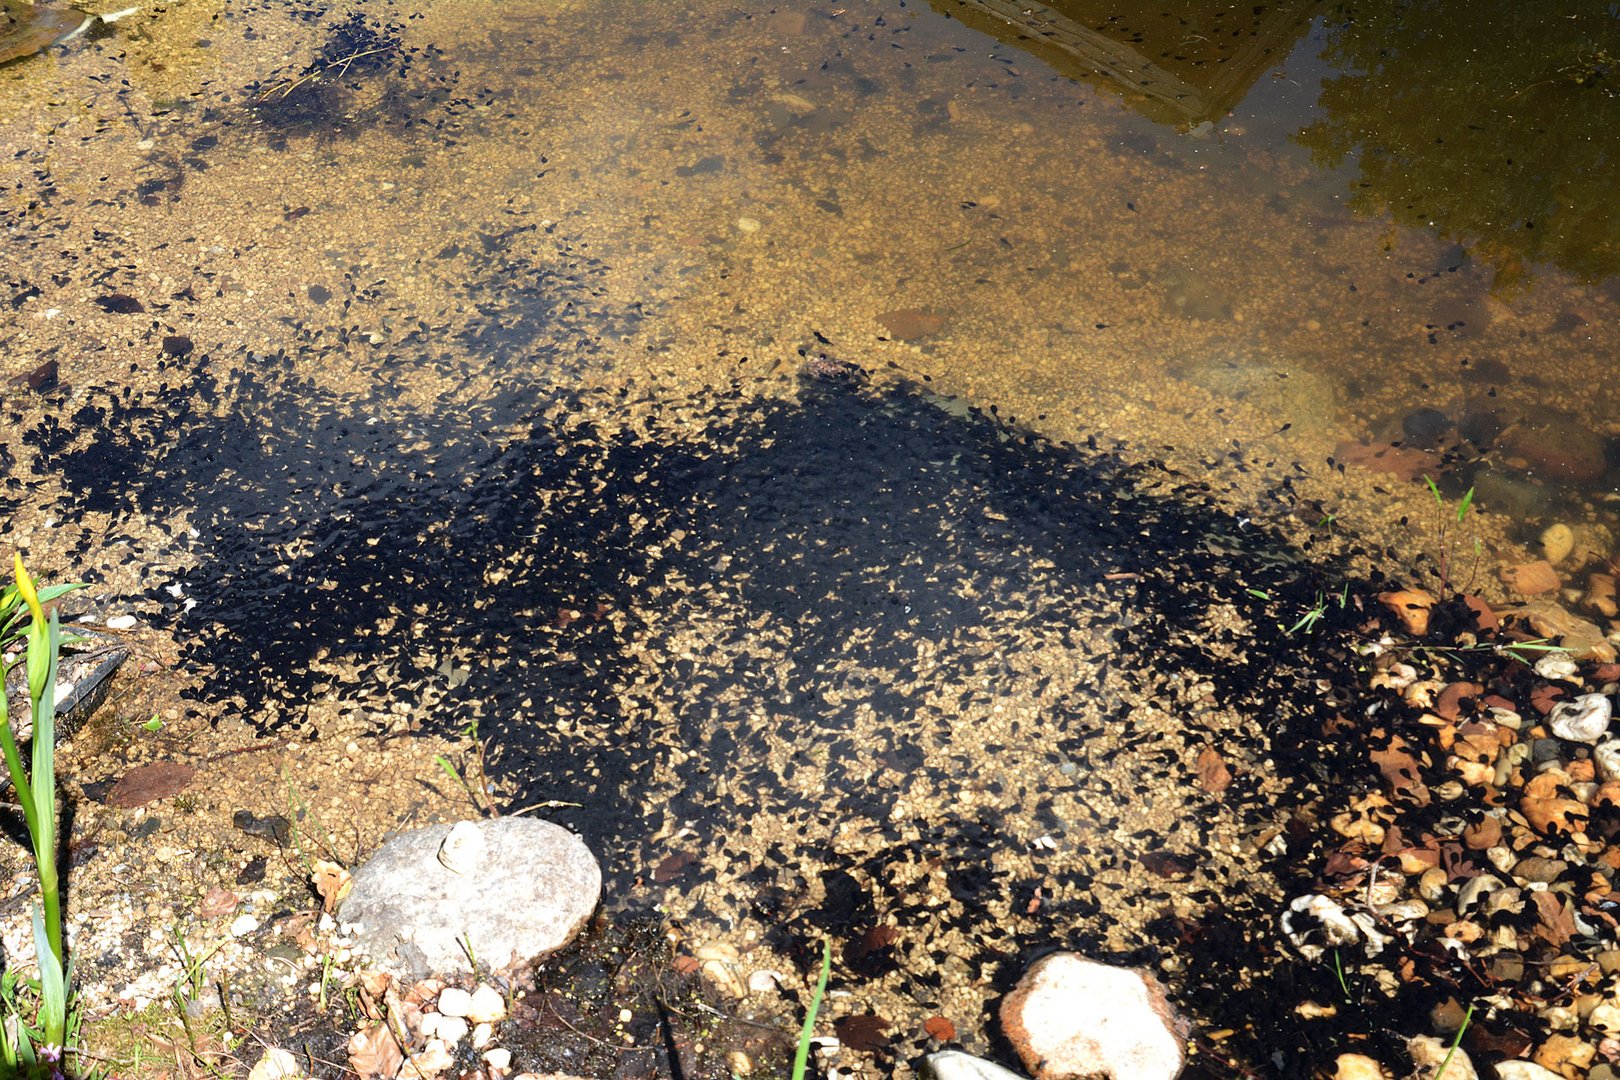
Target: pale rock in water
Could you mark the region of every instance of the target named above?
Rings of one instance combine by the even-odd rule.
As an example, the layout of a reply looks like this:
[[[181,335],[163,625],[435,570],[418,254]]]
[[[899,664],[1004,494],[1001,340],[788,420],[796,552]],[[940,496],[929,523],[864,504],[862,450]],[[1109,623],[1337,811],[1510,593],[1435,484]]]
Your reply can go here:
[[[1565,651],[1552,651],[1537,660],[1533,669],[1538,675],[1549,680],[1573,678],[1579,672],[1579,666]]]
[[[1593,749],[1593,758],[1596,770],[1600,779],[1605,782],[1620,779],[1620,738],[1609,737],[1599,741]]]
[[[1432,1080],[1438,1073],[1446,1080],[1478,1080],[1478,1073],[1466,1052],[1459,1046],[1455,1048],[1433,1036],[1421,1035],[1408,1039],[1408,1051],[1417,1069],[1411,1080]],[[1443,1074],[1438,1072],[1444,1066]]]
[[[1036,1080],[1171,1080],[1181,1074],[1185,1061],[1186,1024],[1171,1007],[1161,984],[1148,973],[1099,963],[1069,951],[1045,956],[1030,967],[1001,1005],[1000,1018],[1004,1033]]]
[[[1572,741],[1594,743],[1606,733],[1612,716],[1612,705],[1607,695],[1592,693],[1579,696],[1570,701],[1561,702],[1554,708],[1548,719],[1549,728],[1555,736]]]
[[[1575,536],[1570,526],[1562,523],[1556,523],[1547,527],[1540,535],[1540,543],[1544,557],[1550,564],[1557,565],[1570,555],[1574,548]]]
[[[1335,1070],[1332,1080],[1385,1080],[1384,1070],[1375,1059],[1359,1053],[1346,1053],[1338,1056],[1335,1061]]]
[[[1559,1074],[1531,1061],[1521,1060],[1511,1060],[1498,1063],[1495,1067],[1497,1080],[1564,1080]]]
[[[1025,1080],[1020,1075],[995,1063],[955,1050],[946,1050],[929,1055],[924,1059],[922,1073],[933,1080]]]

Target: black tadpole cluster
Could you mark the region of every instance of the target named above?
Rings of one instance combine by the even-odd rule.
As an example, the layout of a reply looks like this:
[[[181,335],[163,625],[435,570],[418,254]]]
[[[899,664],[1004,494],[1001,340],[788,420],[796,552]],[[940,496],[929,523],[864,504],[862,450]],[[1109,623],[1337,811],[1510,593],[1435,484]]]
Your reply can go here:
[[[1037,882],[1086,884],[1085,861],[1038,860],[1031,880],[1011,880],[989,857],[1013,839],[993,811],[943,807],[905,839],[890,812],[898,783],[920,771],[943,790],[996,766],[930,753],[994,701],[993,677],[1028,628],[1061,634],[1095,666],[1151,693],[1167,676],[1198,677],[1254,727],[1215,735],[1261,749],[1299,793],[1336,770],[1334,752],[1290,737],[1320,723],[1305,685],[1318,674],[1300,641],[1211,634],[1201,621],[1212,602],[1233,603],[1258,621],[1316,598],[1317,572],[1274,536],[1219,510],[1197,486],[1095,446],[1055,445],[913,386],[805,381],[796,400],[759,396],[742,386],[675,403],[633,392],[528,391],[446,415],[382,410],[381,401],[346,402],[297,378],[289,361],[211,380],[201,366],[186,391],[138,405],[107,396],[75,419],[95,436],[77,443],[58,427],[33,434],[68,478],[74,506],[163,520],[184,510],[199,533],[180,584],[192,610],[154,586],[193,662],[212,671],[205,694],[265,726],[321,737],[304,709],[330,700],[382,731],[405,705],[418,729],[448,732],[477,723],[492,773],[514,807],[542,802],[604,855],[613,902],[632,908],[729,872],[787,952],[808,961],[823,935],[842,942],[842,979],[908,979],[905,947],[869,936],[881,917],[921,948],[945,918],[984,949],[973,962],[1005,988],[1025,960],[1054,943],[1093,948],[1115,902],[1149,909],[1166,895],[1096,894],[1094,900],[1036,911]],[[1214,1020],[1258,1008],[1287,967],[1269,943],[1274,903],[1234,883],[1196,926],[1164,915],[1160,940],[1123,959],[1149,961],[1169,949],[1195,958],[1179,994]],[[1041,742],[1053,763],[1133,751],[1129,707],[1052,670],[1054,710],[1017,736]],[[876,856],[843,854],[813,827],[757,857],[725,838],[748,836],[763,813],[811,823],[858,821],[888,837]],[[1296,1033],[1269,1024],[1245,1033],[1237,1052],[1304,1062],[1332,1049],[1299,1045]],[[906,869],[923,859],[944,863],[951,898],[944,906],[909,894]],[[689,822],[705,839],[673,865],[649,834],[661,821]],[[827,761],[821,804],[802,813],[790,774],[814,753]],[[683,633],[699,618],[722,628],[711,656],[682,648]],[[1140,832],[1125,850],[1087,852],[1111,865],[1155,850],[1160,839]],[[1055,837],[1118,826],[1118,817],[1080,826],[1036,807]],[[985,902],[1006,899],[1034,914],[1012,931],[990,915]],[[1277,814],[1241,783],[1229,793],[1258,822]],[[924,642],[941,654],[929,681],[907,678]],[[1187,761],[1143,761],[1143,790],[1161,768],[1186,783]],[[770,724],[706,702],[768,702]],[[786,766],[769,764],[772,739],[799,746]],[[954,716],[923,699],[956,685]],[[927,998],[940,981],[936,970],[917,974],[913,992]],[[860,732],[849,720],[864,706],[885,720]],[[520,437],[510,437],[514,410],[533,409]],[[1189,729],[1189,747],[1213,734]]]

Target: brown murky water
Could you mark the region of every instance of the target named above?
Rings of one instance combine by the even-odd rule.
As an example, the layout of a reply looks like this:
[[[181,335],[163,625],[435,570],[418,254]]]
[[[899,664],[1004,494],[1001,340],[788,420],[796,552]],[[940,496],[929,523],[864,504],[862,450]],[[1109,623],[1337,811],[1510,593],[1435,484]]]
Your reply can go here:
[[[173,632],[213,677],[192,722],[235,709],[251,724],[328,738],[478,723],[513,806],[547,798],[602,848],[619,904],[658,906],[695,942],[719,942],[761,970],[801,962],[810,939],[901,925],[901,942],[852,953],[839,1008],[885,1015],[905,1057],[925,1015],[951,1015],[969,1046],[1020,952],[1057,939],[1179,969],[1155,920],[1276,890],[1251,865],[1277,828],[1268,800],[1314,778],[1295,747],[1271,744],[1314,658],[1261,655],[1242,643],[1339,580],[1308,551],[1409,541],[1398,520],[1427,512],[1420,476],[1479,491],[1484,537],[1505,557],[1557,519],[1606,557],[1612,516],[1616,228],[1603,211],[1601,162],[1615,141],[1607,11],[1553,21],[1492,5],[1467,33],[1418,34],[1440,16],[1298,2],[1257,9],[1183,3],[1121,18],[1103,6],[941,2],[751,8],[613,3],[170,4],[0,68],[1,121],[10,535],[41,571],[93,580],[101,613],[132,608]],[[1249,778],[1223,803],[1191,787],[1199,747],[1240,742]],[[1166,874],[1139,865],[1153,851],[1178,858]]]

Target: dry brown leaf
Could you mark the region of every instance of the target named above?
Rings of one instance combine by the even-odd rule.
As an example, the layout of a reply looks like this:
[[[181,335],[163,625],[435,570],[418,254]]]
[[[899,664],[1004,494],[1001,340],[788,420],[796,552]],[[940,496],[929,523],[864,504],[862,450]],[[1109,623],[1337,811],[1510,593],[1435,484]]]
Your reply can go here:
[[[889,1023],[873,1013],[842,1018],[834,1022],[834,1028],[841,1043],[851,1049],[860,1052],[870,1052],[885,1048],[889,1042],[887,1031]]]
[[[1536,906],[1539,920],[1535,933],[1555,948],[1560,948],[1573,937],[1576,929],[1573,910],[1564,897],[1549,891],[1538,891],[1531,894]]]
[[[316,860],[312,867],[312,878],[315,889],[322,898],[324,911],[329,914],[335,911],[338,905],[348,894],[352,888],[352,876],[348,870],[337,864],[324,860]]]
[[[404,1057],[397,1040],[384,1023],[378,1022],[367,1026],[354,1034],[348,1041],[348,1054],[351,1067],[363,1077],[381,1077],[390,1080],[398,1075],[403,1064]]]
[[[1380,770],[1393,796],[1421,807],[1429,804],[1431,800],[1430,792],[1422,780],[1419,770],[1419,762],[1404,739],[1397,735],[1392,737],[1387,748],[1372,751],[1370,755],[1372,761]]]
[[[941,1042],[948,1042],[956,1039],[956,1030],[953,1024],[947,1019],[941,1016],[933,1016],[924,1022],[924,1030],[932,1038]]]
[[[121,778],[107,793],[106,804],[118,808],[131,809],[179,794],[191,782],[196,770],[190,766],[170,761],[159,761],[132,769]]]
[[[686,852],[677,851],[664,858],[655,868],[651,874],[654,881],[661,884],[670,882],[681,876],[696,861],[694,856]]]

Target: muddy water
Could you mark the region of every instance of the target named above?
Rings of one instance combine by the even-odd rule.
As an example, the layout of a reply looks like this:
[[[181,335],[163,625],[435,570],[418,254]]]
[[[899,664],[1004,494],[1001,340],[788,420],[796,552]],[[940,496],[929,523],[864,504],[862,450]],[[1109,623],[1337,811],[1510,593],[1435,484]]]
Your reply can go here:
[[[1416,474],[1481,491],[1486,536],[1506,553],[1556,516],[1603,542],[1608,525],[1612,225],[1592,217],[1571,116],[1611,112],[1599,16],[1555,37],[1537,22],[1484,37],[1536,43],[1519,61],[1462,80],[1446,64],[1470,45],[1344,8],[1294,4],[1244,16],[1190,6],[1134,23],[1096,10],[977,4],[666,10],[640,4],[362,4],[329,12],[294,5],[182,3],[0,68],[4,201],[10,531],[41,571],[93,580],[98,612],[133,609],[175,634],[207,679],[190,723],[233,718],[311,739],[477,728],[509,809],[543,802],[603,853],[613,905],[664,910],[689,942],[738,950],[745,968],[790,969],[827,933],[844,948],[837,1012],[882,1016],[902,1060],[923,1044],[922,1019],[943,1014],[980,1050],[985,1009],[1028,951],[1056,941],[1156,964],[1219,1026],[1246,1027],[1253,1011],[1202,992],[1240,979],[1214,956],[1185,972],[1170,947],[1179,935],[1274,903],[1278,829],[1328,769],[1299,737],[1329,707],[1314,690],[1324,656],[1275,632],[1337,587],[1348,549],[1411,539],[1391,522],[1423,510]],[[1219,799],[1197,785],[1192,767],[1204,746],[1218,746],[1239,778]],[[1365,74],[1380,42],[1402,61]],[[1620,126],[1585,119],[1600,149]]]

